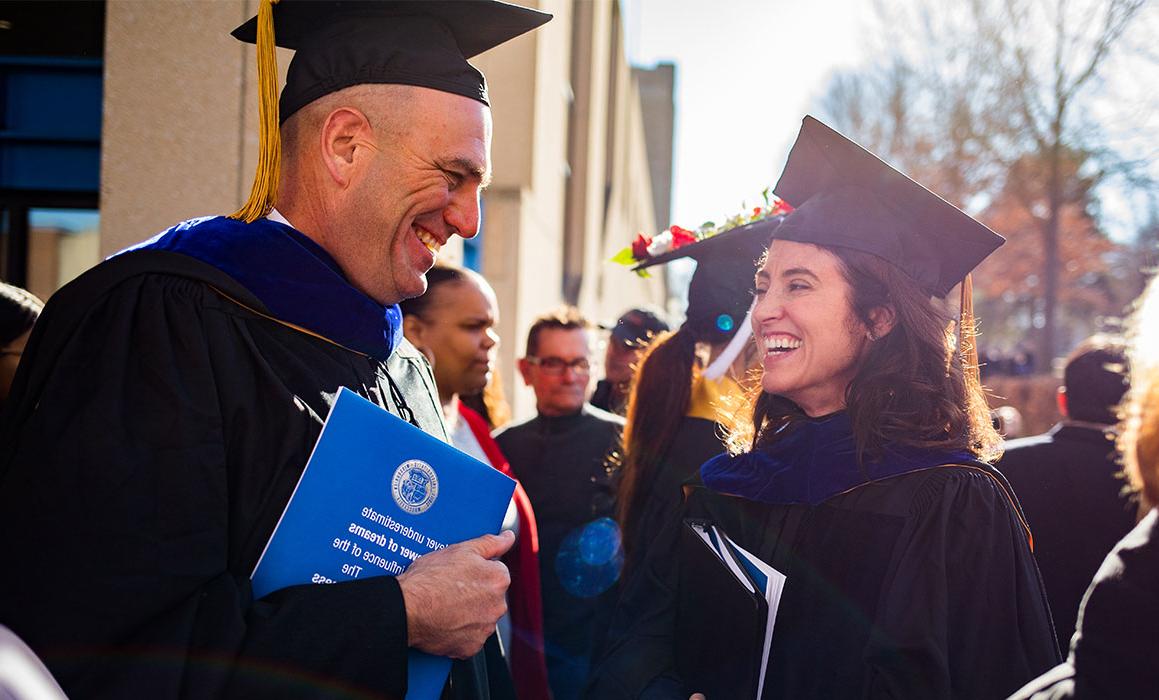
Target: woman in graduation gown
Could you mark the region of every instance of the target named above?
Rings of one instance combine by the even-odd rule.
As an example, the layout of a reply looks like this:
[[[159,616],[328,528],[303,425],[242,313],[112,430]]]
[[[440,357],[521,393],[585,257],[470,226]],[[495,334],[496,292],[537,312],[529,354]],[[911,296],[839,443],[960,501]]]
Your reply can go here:
[[[682,516],[714,524],[737,545],[785,576],[766,652],[764,622],[725,613],[731,579],[691,575],[695,554],[684,518],[676,517],[649,546],[641,570],[628,584],[589,698],[688,698],[694,691],[720,698],[1000,698],[1058,662],[1052,624],[1024,522],[1008,485],[989,465],[1000,446],[969,359],[970,333],[956,340],[941,298],[1003,239],[821,123],[807,116],[775,193],[797,207],[778,227],[756,281],[752,328],[765,359],[746,452],[715,457],[700,468],[703,485],[689,488]],[[973,323],[966,304],[964,330]]]
[[[747,313],[752,304],[752,274],[786,208],[776,199],[744,216],[736,226],[701,232],[698,239],[675,227],[634,248],[637,271],[679,259],[693,259],[698,264],[689,284],[685,322],[674,332],[663,334],[644,352],[629,395],[617,508],[625,552],[625,574],[630,576],[647,546],[680,509],[682,483],[695,475],[703,462],[725,450],[723,423],[745,403],[742,387],[749,370],[759,366]]]

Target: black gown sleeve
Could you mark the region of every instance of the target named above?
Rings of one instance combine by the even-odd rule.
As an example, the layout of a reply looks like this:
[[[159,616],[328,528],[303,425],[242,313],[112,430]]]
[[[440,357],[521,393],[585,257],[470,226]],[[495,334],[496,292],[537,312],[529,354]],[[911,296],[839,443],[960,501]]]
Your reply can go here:
[[[588,700],[623,700],[641,698],[651,700],[686,699],[682,686],[675,675],[673,659],[675,614],[678,593],[676,552],[681,523],[680,517],[673,517],[642,550],[645,554],[639,566],[630,573],[611,618],[603,652],[593,665],[593,669],[585,695]]]
[[[1131,700],[1153,698],[1159,693],[1159,667],[1154,663],[1159,650],[1159,637],[1153,632],[1159,624],[1159,513],[1153,508],[1136,527],[1121,540],[1104,560],[1083,600],[1077,632],[1072,639],[1069,659],[1019,690],[1010,700],[1082,700],[1104,698]]]
[[[641,485],[646,494],[645,499],[628,530],[631,538],[625,570],[630,571],[657,539],[664,527],[680,517],[683,501],[683,490],[686,485],[700,485],[699,466],[727,449],[719,436],[721,428],[717,423],[699,418],[685,417],[677,434],[656,467],[654,479],[651,483]]]
[[[0,618],[39,653],[71,697],[321,697],[345,688],[380,697],[402,697],[406,687],[406,626],[402,594],[393,578],[287,588],[256,602],[251,597],[247,571],[236,565],[239,542],[231,530],[236,514],[271,507],[259,499],[238,503],[232,489],[249,465],[236,463],[226,431],[274,449],[294,437],[279,433],[287,427],[270,419],[261,394],[252,395],[249,412],[223,411],[223,385],[251,382],[224,359],[255,351],[211,316],[216,299],[204,284],[170,277],[138,276],[118,285],[98,300],[89,300],[86,313],[55,316],[51,302],[37,332],[55,342],[32,343],[31,366],[20,370],[36,380],[36,396],[17,397],[25,408],[18,431],[2,446],[6,459],[0,483],[0,557],[6,572],[0,579]]]
[[[1004,489],[984,470],[944,469],[931,476],[914,495],[909,527],[901,534],[882,588],[874,629],[865,656],[867,670],[866,698],[1002,698],[1058,662],[1058,652],[1039,574],[1032,558],[1026,534]]]

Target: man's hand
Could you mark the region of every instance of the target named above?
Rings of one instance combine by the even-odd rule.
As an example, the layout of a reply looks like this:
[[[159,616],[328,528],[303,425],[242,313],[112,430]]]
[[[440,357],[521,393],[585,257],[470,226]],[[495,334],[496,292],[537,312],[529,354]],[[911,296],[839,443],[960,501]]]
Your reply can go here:
[[[515,538],[509,530],[497,536],[487,535],[447,547],[421,556],[397,579],[403,594],[407,617],[408,645],[434,655],[465,659],[478,652],[495,628],[497,621],[507,610],[505,594],[510,582],[510,575],[505,565],[495,560],[509,550]]]

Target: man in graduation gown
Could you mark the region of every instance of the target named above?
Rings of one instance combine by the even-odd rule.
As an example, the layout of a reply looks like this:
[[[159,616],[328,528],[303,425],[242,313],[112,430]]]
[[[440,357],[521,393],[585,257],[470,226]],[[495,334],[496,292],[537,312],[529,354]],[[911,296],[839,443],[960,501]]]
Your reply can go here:
[[[508,574],[498,558],[512,538],[487,536],[422,557],[403,576],[289,587],[254,601],[248,579],[288,500],[339,389],[345,386],[436,436],[446,439],[430,367],[402,337],[398,300],[420,294],[437,250],[451,236],[477,233],[479,192],[489,176],[490,115],[483,78],[465,59],[547,21],[543,13],[501,3],[395,3],[341,5],[284,1],[274,8],[278,45],[297,49],[281,99],[281,179],[276,179],[278,118],[263,136],[263,161],[251,200],[238,215],[186,221],[88,272],[54,296],[29,343],[0,437],[0,621],[30,643],[72,697],[404,697],[409,648],[471,661],[455,664],[449,694],[462,698],[510,697],[506,668],[477,656],[503,611]],[[238,38],[259,42],[259,57],[273,55],[268,2],[257,18],[234,32]]]
[[[1035,558],[1042,574],[1060,647],[1066,649],[1075,630],[1082,597],[1109,550],[1135,526],[1137,506],[1125,492],[1122,468],[1114,443],[1115,411],[1127,388],[1124,372],[1127,362],[1125,344],[1121,338],[1099,335],[1084,340],[1068,357],[1058,397],[1063,420],[1045,434],[1006,442],[1006,451],[997,466],[1013,486],[1035,536]]]
[[[601,596],[615,584],[622,562],[612,520],[613,491],[607,468],[610,455],[617,447],[624,422],[620,417],[593,407],[585,401],[591,352],[587,321],[572,308],[536,318],[528,332],[526,355],[518,365],[525,382],[535,390],[537,416],[499,431],[494,438],[529,497],[536,514],[540,549],[539,558],[543,613],[543,633],[548,675],[554,700],[578,699],[587,678],[599,617],[607,612],[607,600]]]

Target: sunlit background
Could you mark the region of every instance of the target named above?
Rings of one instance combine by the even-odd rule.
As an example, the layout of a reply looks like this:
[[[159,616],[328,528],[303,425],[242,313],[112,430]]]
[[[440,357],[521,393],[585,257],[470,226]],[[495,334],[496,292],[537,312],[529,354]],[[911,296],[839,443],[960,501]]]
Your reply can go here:
[[[666,306],[678,323],[689,264],[643,280],[608,261],[637,234],[718,221],[760,202],[761,191],[775,183],[804,115],[813,113],[1006,236],[1010,242],[979,269],[974,283],[989,385],[1011,398],[1008,376],[1043,385],[1027,395],[1050,396],[1059,359],[1089,332],[1113,330],[1156,259],[1159,234],[1159,113],[1159,6],[1152,0],[825,0],[537,0],[555,19],[543,28],[474,59],[489,77],[495,118],[494,183],[483,198],[482,232],[476,239],[445,249],[445,258],[483,272],[496,289],[501,310],[499,370],[518,418],[533,411],[532,397],[512,372],[533,317],[563,302],[606,324],[632,304]],[[89,2],[0,2],[0,74],[4,120],[0,127],[0,272],[44,297],[105,256],[187,217],[233,211],[247,195],[257,153],[253,50],[228,37],[228,30],[254,13],[258,0],[96,0]],[[1056,418],[1048,398],[1041,409],[1035,428]]]
[[[1118,330],[1123,311],[1141,288],[1159,240],[1159,85],[1159,20],[1155,3],[1138,0],[986,0],[970,3],[929,0],[832,0],[810,4],[776,1],[627,0],[628,53],[639,66],[670,60],[677,65],[673,220],[687,227],[722,216],[756,200],[761,189],[775,182],[804,114],[813,114],[858,141],[1008,238],[1008,243],[979,269],[974,281],[987,383],[1014,402],[1031,403],[1032,427],[1041,428],[1056,417],[1047,397],[1062,357],[1089,333]],[[1036,380],[1044,386],[1029,399],[1014,398]],[[1038,377],[1010,383],[1010,375]]]

